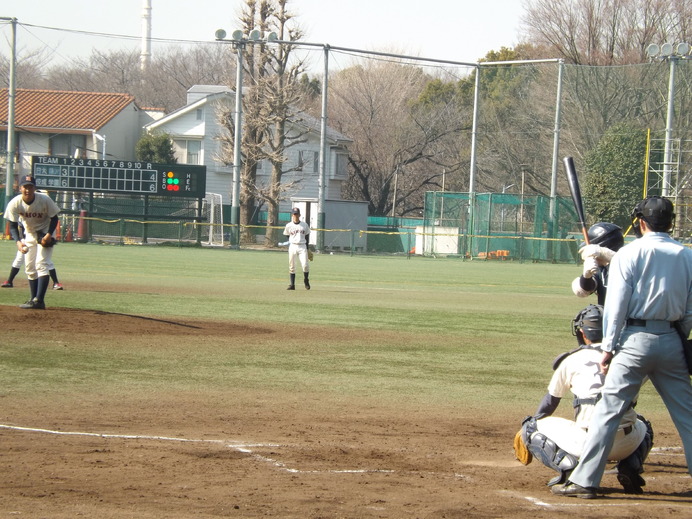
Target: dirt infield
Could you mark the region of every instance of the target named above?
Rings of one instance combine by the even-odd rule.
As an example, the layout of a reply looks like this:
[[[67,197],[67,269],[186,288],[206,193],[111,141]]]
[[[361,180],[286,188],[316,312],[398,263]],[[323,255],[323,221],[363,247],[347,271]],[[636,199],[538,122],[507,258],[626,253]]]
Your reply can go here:
[[[376,398],[359,401],[323,395],[296,395],[256,390],[201,398],[195,392],[142,394],[116,399],[103,394],[26,396],[15,394],[11,388],[0,388],[0,517],[100,518],[267,517],[300,518],[536,518],[568,513],[581,517],[683,517],[692,515],[692,487],[678,437],[670,422],[655,424],[655,448],[646,465],[647,485],[643,497],[623,494],[612,472],[604,476],[604,498],[593,501],[553,497],[544,483],[554,474],[536,461],[526,468],[513,459],[511,444],[518,418],[439,406],[396,408],[378,403]],[[224,336],[241,340],[249,334],[290,333],[277,327],[253,328],[222,323],[176,322],[108,313],[49,308],[55,334],[77,336],[97,329],[99,334],[137,334],[165,342],[169,336],[185,334]],[[17,332],[35,325],[36,313],[1,307],[5,331]]]

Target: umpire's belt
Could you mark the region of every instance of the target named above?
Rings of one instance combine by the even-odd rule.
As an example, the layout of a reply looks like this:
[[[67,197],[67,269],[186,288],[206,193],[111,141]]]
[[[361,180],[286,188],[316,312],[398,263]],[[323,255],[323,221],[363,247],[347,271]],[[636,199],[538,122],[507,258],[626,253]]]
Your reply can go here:
[[[673,322],[669,321],[661,320],[647,320],[631,318],[627,318],[627,325],[633,327],[637,327],[646,328],[650,332],[654,333],[659,332],[665,333],[670,331],[674,327]]]

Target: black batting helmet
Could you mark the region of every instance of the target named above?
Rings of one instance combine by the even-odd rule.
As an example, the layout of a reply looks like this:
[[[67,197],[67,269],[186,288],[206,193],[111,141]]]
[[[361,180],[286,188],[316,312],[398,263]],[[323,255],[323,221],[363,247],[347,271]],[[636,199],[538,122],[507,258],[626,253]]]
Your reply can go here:
[[[591,226],[588,231],[589,243],[604,247],[617,252],[624,244],[624,236],[621,228],[615,224],[607,222],[598,222]]]
[[[673,210],[673,205],[671,201],[660,196],[650,196],[638,203],[633,210],[631,215],[633,223],[633,229],[637,237],[641,237],[640,220],[644,220],[652,231],[657,232],[671,232],[674,225],[675,219],[675,214]]]
[[[577,337],[578,343],[581,345],[585,344],[583,338],[585,337],[594,343],[601,343],[603,336],[603,307],[600,305],[589,305],[579,312],[572,321],[572,334]],[[582,330],[583,337],[577,331]]]

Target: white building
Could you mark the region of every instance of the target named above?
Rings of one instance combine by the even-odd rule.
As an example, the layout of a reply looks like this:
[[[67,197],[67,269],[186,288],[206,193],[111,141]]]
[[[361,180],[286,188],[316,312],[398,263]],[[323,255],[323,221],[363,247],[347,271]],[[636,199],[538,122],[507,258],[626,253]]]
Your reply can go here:
[[[154,122],[145,125],[144,131],[168,133],[173,140],[178,163],[202,165],[207,166],[207,177],[206,188],[208,192],[222,195],[224,205],[230,205],[232,194],[233,164],[225,164],[220,160],[221,143],[219,139],[226,132],[219,121],[219,114],[222,109],[227,111],[235,107],[235,94],[229,87],[206,85],[192,86],[188,92],[186,105]],[[291,186],[280,206],[280,211],[289,211],[292,199],[318,200],[318,191],[320,136],[320,121],[302,112],[288,127],[290,132],[301,135],[301,143],[287,148],[288,157],[284,167],[283,183]],[[327,128],[327,143],[325,199],[342,200],[342,184],[347,180],[348,138],[332,129]],[[257,182],[260,186],[268,185],[271,173],[271,165],[265,160],[258,165]]]

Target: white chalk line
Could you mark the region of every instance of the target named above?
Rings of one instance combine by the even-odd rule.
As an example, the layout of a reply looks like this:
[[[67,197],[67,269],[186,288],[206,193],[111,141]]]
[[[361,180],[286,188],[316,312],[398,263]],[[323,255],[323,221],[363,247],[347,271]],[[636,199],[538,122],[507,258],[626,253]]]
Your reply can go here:
[[[68,431],[59,431],[41,428],[37,428],[0,424],[0,429],[5,429],[65,436],[75,436],[94,437],[110,439],[132,439],[189,443],[205,443],[222,444],[236,451],[249,455],[255,459],[271,465],[280,470],[292,473],[304,473],[317,474],[324,473],[337,474],[394,473],[394,470],[374,469],[343,469],[321,470],[303,470],[289,467],[283,462],[255,453],[251,448],[281,447],[281,444],[261,443],[230,442],[226,440],[200,439],[195,439],[149,435],[115,434]]]

